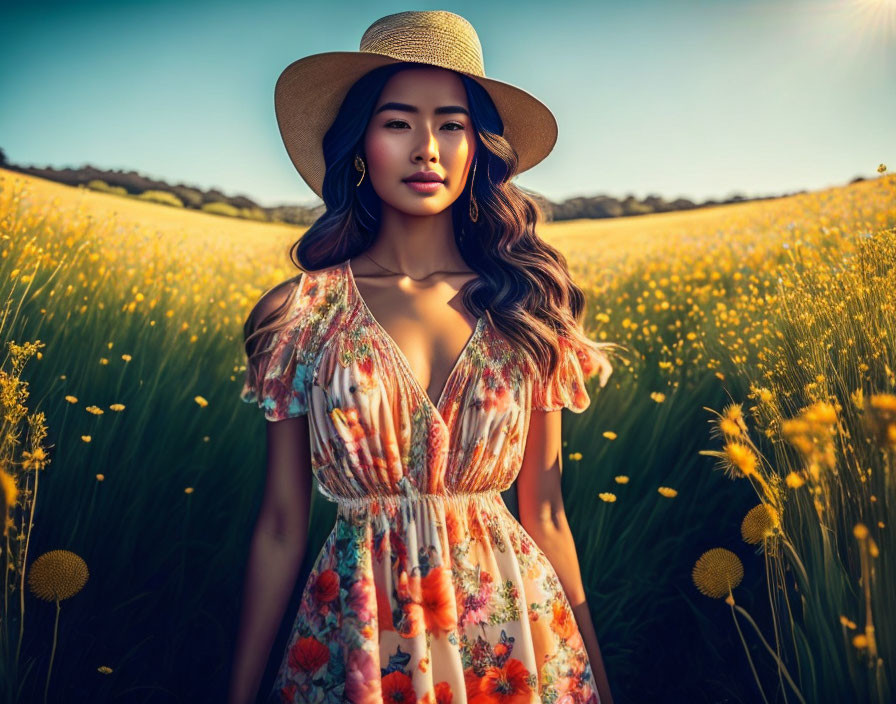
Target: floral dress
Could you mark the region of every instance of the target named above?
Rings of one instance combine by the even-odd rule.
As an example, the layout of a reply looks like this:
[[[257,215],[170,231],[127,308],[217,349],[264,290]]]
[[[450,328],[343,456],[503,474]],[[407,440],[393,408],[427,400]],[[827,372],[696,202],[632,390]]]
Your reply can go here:
[[[367,308],[347,261],[325,269],[302,273],[288,299],[289,324],[269,342],[257,375],[248,374],[240,398],[259,405],[270,422],[308,413],[312,470],[321,494],[337,504],[337,520],[316,559],[306,585],[269,702],[352,703],[408,702],[429,704],[552,703],[600,703],[590,665],[566,595],[548,559],[506,506],[500,494],[510,488],[521,466],[531,409],[584,411],[590,403],[585,380],[598,370],[598,352],[575,349],[561,337],[563,359],[552,379],[540,384],[522,356],[480,316],[435,405],[415,378],[405,356]]]

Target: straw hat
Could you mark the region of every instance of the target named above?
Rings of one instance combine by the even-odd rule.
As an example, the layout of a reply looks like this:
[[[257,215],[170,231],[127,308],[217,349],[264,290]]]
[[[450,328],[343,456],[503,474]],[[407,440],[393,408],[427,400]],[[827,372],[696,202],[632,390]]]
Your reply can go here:
[[[351,86],[366,73],[383,65],[407,61],[427,64],[460,72],[477,81],[490,95],[504,123],[504,136],[519,154],[518,174],[532,167],[549,155],[557,139],[557,123],[551,111],[535,97],[521,88],[485,76],[482,48],[476,31],[466,19],[452,12],[434,10],[401,12],[383,17],[372,24],[363,34],[358,52],[329,52],[310,55],[291,63],[278,78],[275,89],[275,112],[286,150],[299,173],[317,195],[321,197],[325,166],[322,142]]]

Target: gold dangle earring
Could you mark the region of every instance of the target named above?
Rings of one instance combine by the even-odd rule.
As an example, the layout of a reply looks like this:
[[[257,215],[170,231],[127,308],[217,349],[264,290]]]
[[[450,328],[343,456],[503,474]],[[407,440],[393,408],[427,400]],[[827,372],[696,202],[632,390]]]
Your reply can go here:
[[[471,184],[470,207],[470,218],[473,223],[477,222],[478,218],[478,208],[473,191],[473,186],[475,175],[476,165],[476,161],[474,161],[472,173],[470,180]]]
[[[356,187],[360,185],[366,173],[366,166],[363,160],[357,153],[354,160],[354,165],[356,170],[361,173],[361,179],[357,182]]]

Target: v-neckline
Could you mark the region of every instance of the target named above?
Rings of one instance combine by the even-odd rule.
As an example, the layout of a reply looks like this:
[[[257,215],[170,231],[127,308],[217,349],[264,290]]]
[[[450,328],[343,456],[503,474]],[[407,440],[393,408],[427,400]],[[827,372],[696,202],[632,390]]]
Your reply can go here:
[[[457,357],[451,369],[441,390],[438,400],[434,403],[431,397],[412,371],[410,364],[406,356],[394,339],[379,322],[373,314],[357,286],[352,268],[349,259],[345,259],[344,267],[351,293],[365,314],[377,329],[386,342],[394,352],[409,379],[417,391],[424,399],[442,424],[447,426],[442,410],[445,394],[462,362],[467,355],[474,341],[478,337],[484,320],[484,316],[479,316],[472,332]]]

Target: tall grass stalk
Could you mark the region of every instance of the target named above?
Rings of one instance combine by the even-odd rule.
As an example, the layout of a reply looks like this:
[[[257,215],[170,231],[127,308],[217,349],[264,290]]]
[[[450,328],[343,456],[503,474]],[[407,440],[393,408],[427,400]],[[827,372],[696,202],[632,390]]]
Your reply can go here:
[[[702,451],[719,457],[732,478],[747,477],[760,499],[774,508],[781,517],[781,528],[765,543],[767,585],[775,624],[786,624],[787,656],[798,673],[799,684],[790,679],[779,648],[772,649],[746,610],[738,610],[751,624],[793,688],[812,701],[840,699],[881,703],[892,702],[891,679],[896,650],[896,612],[890,606],[896,566],[892,553],[877,546],[893,544],[896,532],[888,518],[896,509],[892,487],[896,441],[896,303],[896,228],[854,236],[850,251],[808,253],[798,246],[781,272],[775,304],[766,309],[773,333],[756,368],[745,370],[751,385],[751,416],[762,442],[754,443],[739,416],[739,405],[730,408],[715,421],[716,431],[728,441],[723,451]],[[770,596],[780,593],[786,613],[780,613],[780,602]]]

